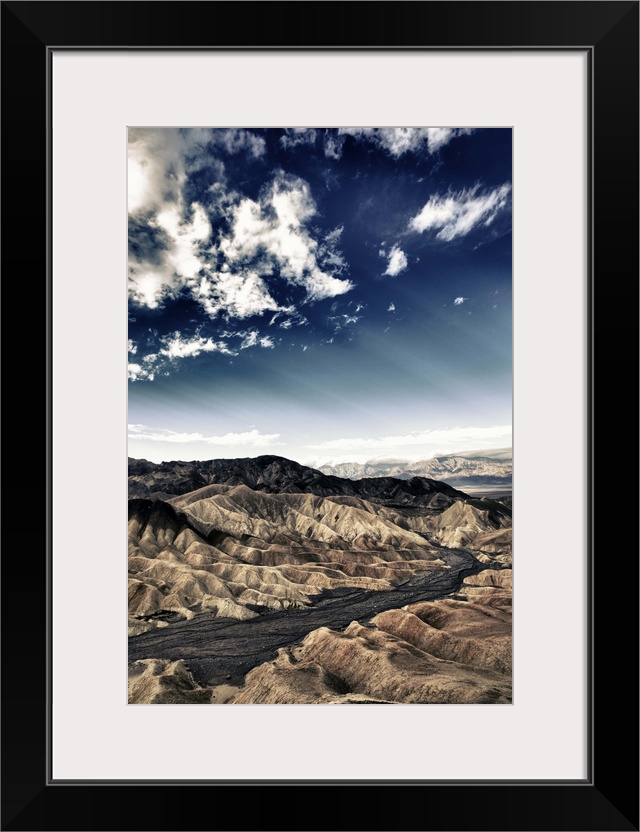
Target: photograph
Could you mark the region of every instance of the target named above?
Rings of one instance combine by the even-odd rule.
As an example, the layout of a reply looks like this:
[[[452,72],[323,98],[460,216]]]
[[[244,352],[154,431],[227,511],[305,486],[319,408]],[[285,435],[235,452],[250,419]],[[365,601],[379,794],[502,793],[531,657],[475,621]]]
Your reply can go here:
[[[638,0],[450,3],[107,3],[2,0],[3,150],[4,308],[44,342],[33,367],[13,345],[3,370],[27,423],[20,433],[20,474],[43,494],[20,546],[4,547],[3,765],[0,828],[9,832],[226,829],[419,829],[451,832],[638,832],[637,656],[638,600],[612,587],[611,564],[620,560],[606,509],[612,502],[611,442],[637,436],[638,416],[616,371],[638,326]],[[611,645],[622,638],[630,660],[621,666],[623,686],[612,684]],[[637,584],[639,559],[624,557],[624,588]],[[246,704],[240,711],[192,706]]]
[[[468,126],[223,128],[128,127],[128,703],[142,704],[512,704],[512,129]]]

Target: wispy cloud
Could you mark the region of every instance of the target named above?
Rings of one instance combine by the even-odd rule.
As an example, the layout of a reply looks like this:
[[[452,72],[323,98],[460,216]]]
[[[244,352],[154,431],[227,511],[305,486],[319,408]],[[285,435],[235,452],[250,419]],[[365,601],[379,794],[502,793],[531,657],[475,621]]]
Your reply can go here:
[[[326,130],[324,134],[324,153],[326,157],[337,161],[342,157],[343,147],[346,137],[344,135],[340,135],[331,130]]]
[[[189,357],[195,357],[204,352],[220,352],[229,355],[238,354],[233,352],[225,341],[215,341],[211,338],[205,338],[201,336],[197,336],[190,338],[184,338],[179,331],[170,336],[166,336],[162,341],[164,346],[159,350],[159,355],[165,356],[169,359],[179,359]]]
[[[512,425],[500,425],[488,427],[460,427],[415,431],[410,433],[377,437],[344,437],[307,445],[308,450],[324,453],[322,464],[354,461],[359,462],[368,461],[374,457],[382,458],[393,457],[408,459],[426,458],[434,454],[472,450],[478,447],[504,447],[511,444]]]
[[[388,253],[386,253],[381,249],[380,253],[388,258],[387,268],[384,273],[384,275],[395,277],[403,271],[407,269],[408,265],[408,261],[406,255],[398,245],[394,245]]]
[[[469,298],[461,297],[463,296],[459,296],[454,299],[454,305],[462,305]]]
[[[350,135],[361,140],[368,140],[397,159],[408,152],[431,154],[435,153],[456,137],[469,134],[474,131],[464,128],[431,127],[433,128],[340,128],[339,134]]]
[[[387,312],[394,312],[396,309],[395,304],[392,302],[391,302],[387,310]]]
[[[408,229],[421,233],[425,231],[437,231],[436,238],[443,241],[448,241],[464,236],[477,226],[489,226],[500,212],[510,204],[511,185],[506,183],[496,189],[481,191],[479,184],[470,189],[457,192],[450,192],[443,196],[435,194],[431,196],[419,213],[410,220]]]
[[[228,433],[218,436],[206,436],[198,432],[192,433],[177,432],[166,429],[155,429],[139,424],[129,424],[128,429],[128,438],[134,440],[142,440],[182,444],[189,443],[202,443],[210,445],[225,446],[244,445],[254,447],[267,447],[278,443],[281,434],[261,434],[256,428],[250,431],[238,433]]]
[[[271,336],[260,336],[257,330],[254,330],[249,332],[240,332],[235,334],[241,338],[241,341],[239,347],[242,350],[257,346],[264,348],[274,348],[274,342]]]
[[[161,374],[166,375],[184,359],[195,358],[204,353],[217,353],[228,356],[237,356],[241,350],[253,348],[274,349],[276,344],[270,335],[261,335],[257,329],[234,331],[222,331],[217,339],[206,337],[198,332],[193,335],[186,335],[179,331],[163,336],[155,341],[155,352],[148,353],[134,363],[129,363],[129,380],[134,381],[152,381]]]
[[[340,332],[344,328],[358,323],[358,321],[362,319],[362,315],[351,314],[347,313],[341,313],[328,316],[327,321],[334,326],[334,335]]]
[[[290,149],[302,146],[307,146],[315,144],[316,138],[316,130],[312,128],[286,128],[284,134],[280,139],[281,145],[286,149]]]

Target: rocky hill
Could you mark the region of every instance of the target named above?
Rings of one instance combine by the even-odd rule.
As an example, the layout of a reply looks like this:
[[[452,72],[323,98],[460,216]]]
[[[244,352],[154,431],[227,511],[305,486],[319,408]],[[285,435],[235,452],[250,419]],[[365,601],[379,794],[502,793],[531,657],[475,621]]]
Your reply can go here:
[[[146,460],[129,459],[129,497],[163,498],[185,494],[211,484],[232,485],[244,485],[255,491],[282,494],[306,493],[318,496],[350,496],[386,505],[445,508],[467,495],[445,483],[421,476],[404,479],[381,477],[352,480],[326,474],[282,457],[268,455],[254,458],[222,459],[203,461],[153,463]]]

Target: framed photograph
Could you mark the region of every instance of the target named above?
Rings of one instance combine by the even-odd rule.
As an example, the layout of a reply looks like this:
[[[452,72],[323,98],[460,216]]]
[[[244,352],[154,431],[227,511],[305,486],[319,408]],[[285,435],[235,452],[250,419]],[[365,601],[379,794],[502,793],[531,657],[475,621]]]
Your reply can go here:
[[[612,465],[637,434],[636,398],[619,388],[633,349],[624,336],[638,328],[638,2],[201,3],[3,2],[5,302],[44,334],[37,372],[25,383],[25,360],[7,362],[23,418],[46,411],[46,442],[18,460],[22,495],[39,495],[33,506],[10,508],[4,559],[4,829],[187,829],[213,826],[212,806],[252,805],[223,826],[240,829],[638,830],[637,705],[637,549],[619,519],[629,500]],[[129,650],[127,654],[125,504],[130,498]],[[226,654],[218,623],[238,621],[231,658]],[[513,504],[506,490],[513,427]],[[619,757],[620,738],[632,744],[630,765]],[[299,609],[309,622],[283,635]],[[512,507],[514,615],[510,613]]]

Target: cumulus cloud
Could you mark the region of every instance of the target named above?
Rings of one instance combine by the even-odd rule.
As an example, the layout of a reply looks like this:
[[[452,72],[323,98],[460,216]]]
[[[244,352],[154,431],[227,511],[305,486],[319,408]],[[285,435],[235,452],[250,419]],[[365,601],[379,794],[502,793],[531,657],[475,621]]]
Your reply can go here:
[[[130,256],[129,267],[130,294],[135,301],[150,308],[156,308],[169,297],[173,297],[185,283],[195,278],[202,267],[201,254],[202,245],[210,238],[211,227],[204,209],[200,204],[194,202],[191,206],[191,215],[187,220],[182,217],[183,210],[180,205],[167,205],[151,219],[147,223],[147,228],[162,232],[168,242],[164,248],[155,250],[160,262],[155,262]]]
[[[308,228],[308,222],[316,215],[316,206],[307,183],[303,180],[279,171],[257,201],[247,198],[243,199],[233,208],[230,232],[222,236],[216,248],[222,260],[232,274],[242,274],[253,267],[254,287],[261,280],[263,296],[267,299],[265,278],[275,274],[291,285],[304,288],[307,300],[319,300],[340,295],[350,290],[353,285],[349,279],[334,276],[344,269],[344,261],[334,248],[340,233],[335,230],[320,245]],[[224,276],[224,272],[215,272],[203,281],[216,285]],[[273,301],[263,308],[272,311],[279,308]]]
[[[388,263],[384,275],[395,277],[408,267],[408,261],[406,255],[398,245],[394,245],[388,253],[389,254],[382,254],[388,258]]]
[[[212,318],[218,317],[242,319],[272,311],[278,311],[282,309],[272,296],[265,280],[257,271],[248,269],[231,272],[225,269],[215,272],[210,272],[202,276],[197,287],[193,291],[193,296],[202,306],[205,312]]]
[[[449,192],[444,197],[437,194],[431,195],[428,201],[417,215],[410,220],[408,229],[421,233],[425,231],[437,231],[436,238],[445,241],[450,241],[458,237],[464,236],[477,226],[489,226],[500,212],[509,205],[511,186],[508,182],[496,189],[481,191],[479,185],[457,192]]]
[[[285,307],[275,299],[275,283],[282,281],[301,290],[297,303],[312,302],[344,294],[353,287],[346,275],[348,265],[338,247],[343,227],[334,228],[323,237],[309,224],[318,212],[307,181],[278,171],[254,200],[226,190],[224,155],[243,152],[253,159],[265,152],[264,138],[247,130],[171,129],[132,129],[129,136],[129,291],[133,303],[155,310],[181,295],[194,299],[210,318],[243,319],[262,314],[293,311],[290,300]],[[189,176],[195,172],[200,175],[206,170],[212,181],[211,187],[194,201]],[[291,129],[282,138],[295,145],[316,140],[315,130]]]
[[[397,159],[406,153],[425,152],[429,155],[435,153],[456,137],[469,134],[474,131],[467,128],[446,128],[442,127],[426,128],[340,128],[339,134],[350,135],[361,140],[368,140]]]
[[[167,204],[180,202],[183,188],[189,172],[207,166],[214,167],[219,177],[225,167],[212,151],[216,149],[228,154],[246,153],[251,157],[259,157],[264,153],[266,146],[263,138],[249,131],[241,129],[177,128],[130,128],[128,136],[128,209],[130,214],[149,214],[163,209]]]
[[[128,376],[129,380],[134,381],[144,378],[148,378],[148,374],[145,370],[141,364],[129,362],[128,365]],[[153,377],[149,380],[153,380]]]
[[[207,170],[219,190],[224,184],[224,164],[218,156],[244,152],[252,158],[259,157],[265,150],[264,138],[245,130],[181,129],[139,129],[129,130],[128,191],[129,223],[129,278],[130,294],[134,303],[153,309],[161,307],[166,301],[175,297],[186,287],[190,288],[208,261],[207,248],[212,230],[206,206],[186,197],[188,178],[191,173]],[[223,196],[212,192],[212,199],[224,201]]]
[[[454,305],[462,305],[469,298],[461,297],[463,296],[459,296],[454,299]]]
[[[392,302],[391,302],[387,310],[387,312],[394,312],[396,309],[395,304]]]
[[[164,429],[155,429],[139,424],[129,424],[128,429],[128,438],[135,440],[144,440],[174,443],[202,443],[219,446],[242,445],[257,447],[262,447],[277,444],[281,434],[261,434],[256,428],[250,431],[238,433],[229,433],[219,436],[206,436],[200,433],[182,433]]]
[[[213,131],[168,129],[133,129],[129,132],[128,187],[129,229],[129,281],[131,297],[135,303],[153,309],[158,308],[167,299],[175,296],[189,279],[193,279],[202,266],[200,257],[202,246],[210,237],[211,227],[204,207],[197,202],[187,203],[182,194],[190,168],[203,163],[205,148],[211,141]]]

